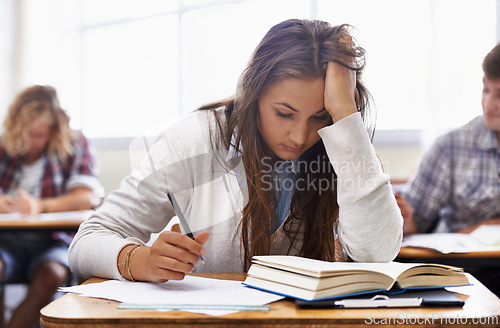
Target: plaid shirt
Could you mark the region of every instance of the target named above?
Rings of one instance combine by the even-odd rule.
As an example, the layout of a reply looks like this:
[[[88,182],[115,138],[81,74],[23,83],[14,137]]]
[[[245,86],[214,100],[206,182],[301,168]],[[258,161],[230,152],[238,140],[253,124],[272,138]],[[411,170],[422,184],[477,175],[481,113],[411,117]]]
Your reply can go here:
[[[442,219],[447,231],[454,232],[463,229],[487,219],[494,217],[500,217],[500,149],[495,132],[485,127],[482,115],[461,128],[450,132],[440,137],[422,159],[417,174],[404,194],[414,211],[414,219],[420,232],[428,232],[436,219]]]
[[[40,194],[41,198],[58,196],[66,193],[76,186],[84,186],[93,190],[96,197],[103,197],[104,193],[103,189],[98,180],[95,173],[96,167],[96,163],[94,155],[90,150],[86,139],[80,132],[73,143],[75,151],[64,163],[56,156],[52,155],[47,156],[43,172],[40,189]],[[21,169],[24,163],[24,158],[21,156],[13,158],[8,155],[4,148],[0,147],[0,194],[11,194],[18,188],[21,176]]]

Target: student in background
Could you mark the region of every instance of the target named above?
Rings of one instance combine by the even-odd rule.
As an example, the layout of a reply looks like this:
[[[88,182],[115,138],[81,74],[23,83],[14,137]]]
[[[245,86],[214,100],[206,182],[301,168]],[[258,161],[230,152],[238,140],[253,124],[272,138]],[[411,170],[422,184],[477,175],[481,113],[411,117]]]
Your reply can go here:
[[[482,225],[500,224],[500,45],[496,45],[483,60],[483,82],[482,101],[483,115],[474,119],[467,124],[438,138],[432,147],[422,159],[416,175],[412,180],[406,192],[396,196],[404,218],[404,234],[431,232],[438,222],[440,229],[449,232],[469,233]],[[498,282],[500,274],[497,269],[492,271],[497,276],[494,280]],[[500,294],[500,283],[495,283],[496,292]]]
[[[399,250],[402,234],[402,218],[391,190],[388,176],[383,173],[369,138],[370,125],[367,93],[360,79],[364,66],[364,50],[355,44],[346,25],[333,27],[322,21],[291,19],[274,26],[263,38],[243,73],[235,97],[205,106],[165,130],[159,137],[140,166],[123,181],[120,189],[111,193],[95,214],[81,226],[70,247],[69,254],[71,269],[81,277],[96,276],[118,279],[163,282],[171,279],[182,280],[187,272],[242,272],[248,269],[252,256],[266,254],[289,254],[332,261],[350,258],[355,261],[384,262],[394,259]],[[145,245],[152,233],[161,231],[175,214],[166,192],[175,196],[195,236],[195,240],[174,231],[163,231],[150,248]],[[207,265],[198,262],[200,254]]]
[[[4,129],[0,141],[0,213],[9,213],[18,212],[31,215],[40,213],[90,209],[99,204],[103,196],[103,189],[96,176],[95,159],[89,148],[85,136],[70,129],[68,116],[59,104],[56,91],[53,87],[36,85],[26,89],[17,96],[11,105],[4,123]],[[0,280],[7,283],[25,277],[31,281],[27,297],[13,313],[8,327],[28,327],[38,322],[40,309],[51,301],[58,287],[69,280],[70,274],[67,258],[68,244],[59,239],[50,231],[16,231],[0,232]]]

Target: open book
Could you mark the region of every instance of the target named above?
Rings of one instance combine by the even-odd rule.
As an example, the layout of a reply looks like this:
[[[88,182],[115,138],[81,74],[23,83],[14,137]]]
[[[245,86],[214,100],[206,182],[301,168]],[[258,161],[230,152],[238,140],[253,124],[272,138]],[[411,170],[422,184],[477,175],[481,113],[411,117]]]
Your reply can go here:
[[[244,284],[249,286],[283,295],[305,300],[315,300],[340,297],[362,293],[395,289],[456,286],[470,284],[461,268],[438,264],[425,264],[390,262],[384,263],[329,262],[293,256],[254,256]]]

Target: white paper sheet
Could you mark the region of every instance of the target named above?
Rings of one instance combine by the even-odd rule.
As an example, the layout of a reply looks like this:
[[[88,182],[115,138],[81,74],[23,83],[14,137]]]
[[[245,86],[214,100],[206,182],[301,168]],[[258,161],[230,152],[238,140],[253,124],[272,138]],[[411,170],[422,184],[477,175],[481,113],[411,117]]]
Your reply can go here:
[[[126,281],[109,280],[104,282],[98,283],[59,288],[60,291],[65,292],[77,293],[82,296],[108,299],[126,303],[145,304],[183,304],[234,305],[263,305],[284,298],[283,296],[273,294],[250,288],[245,286],[239,281],[235,281],[214,279],[191,276],[186,276],[184,280],[180,281],[176,281],[172,280],[165,283],[132,282]],[[203,313],[213,315],[222,315],[237,312],[233,310],[198,310],[190,309],[191,312]]]
[[[444,254],[453,253],[463,253],[485,251],[491,251],[500,250],[500,245],[497,245],[492,239],[491,244],[484,235],[485,231],[493,240],[494,230],[489,234],[489,228],[494,226],[484,226],[484,229],[479,230],[475,235],[473,231],[471,234],[451,233],[440,233],[418,234],[406,236],[403,240],[402,246],[423,247],[436,250]]]
[[[14,213],[0,214],[0,221],[21,220],[47,221],[68,220],[74,220],[78,221],[85,220],[93,214],[96,210],[85,210],[81,211],[69,211],[61,212],[43,213],[36,215],[28,215],[17,212]]]
[[[469,234],[470,237],[474,238],[474,240],[478,241],[485,245],[489,246],[496,247],[500,250],[500,225],[482,225]]]

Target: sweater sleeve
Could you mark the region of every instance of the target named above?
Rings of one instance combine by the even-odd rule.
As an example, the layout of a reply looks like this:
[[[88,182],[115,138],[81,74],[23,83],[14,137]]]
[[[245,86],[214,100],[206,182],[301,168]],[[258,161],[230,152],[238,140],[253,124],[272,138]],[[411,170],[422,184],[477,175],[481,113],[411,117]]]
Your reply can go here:
[[[189,221],[190,210],[195,207],[197,212],[192,217],[201,221],[203,217],[198,208],[210,208],[214,203],[205,202],[201,205],[192,206],[195,190],[200,193],[215,180],[220,178],[215,171],[205,169],[212,167],[210,163],[218,163],[219,158],[211,152],[210,131],[216,121],[213,115],[207,111],[198,111],[171,125],[159,135],[142,160],[122,182],[120,188],[110,193],[93,216],[81,225],[69,249],[69,262],[72,272],[82,277],[97,276],[107,278],[122,279],[117,266],[117,258],[122,248],[129,244],[143,244],[149,241],[152,233],[157,233],[163,230],[175,213],[166,193],[172,191]],[[206,219],[202,225],[190,224],[193,231],[207,227]]]
[[[363,124],[360,113],[355,113],[329,126],[318,131],[324,143],[328,156],[337,175],[337,199],[339,206],[339,213],[338,232],[341,245],[349,257],[358,262],[387,262],[393,260],[397,255],[401,246],[403,220],[389,181],[389,176],[383,173],[380,161],[376,155]]]
[[[178,191],[185,184],[189,185],[184,169],[183,163],[179,157],[181,150],[178,146],[179,131],[186,126],[178,124],[163,132],[157,139],[138,166],[123,180],[119,189],[111,192],[97,210],[95,214],[81,225],[70,246],[68,255],[71,269],[74,273],[82,277],[97,276],[106,278],[121,279],[117,264],[118,255],[122,248],[129,244],[144,244],[149,240],[152,233],[160,232],[174,215],[173,209],[166,196],[167,191]]]

